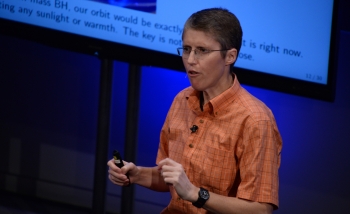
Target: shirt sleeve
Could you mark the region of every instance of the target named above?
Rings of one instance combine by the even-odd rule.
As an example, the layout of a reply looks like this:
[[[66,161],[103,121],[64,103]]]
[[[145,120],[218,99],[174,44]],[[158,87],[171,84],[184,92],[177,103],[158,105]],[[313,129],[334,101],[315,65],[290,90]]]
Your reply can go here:
[[[176,97],[175,97],[171,106],[169,110],[165,119],[165,121],[160,132],[160,138],[157,156],[156,160],[156,164],[157,164],[162,160],[169,157],[169,143],[168,145],[169,137],[169,122],[170,118],[173,113],[174,106],[176,102]]]
[[[168,133],[169,135],[168,126],[168,115],[164,123],[160,133],[160,139],[157,156],[156,160],[156,164],[157,164],[162,160],[168,157],[169,157],[168,139]]]
[[[278,196],[279,180],[278,173],[278,169],[280,165],[280,154],[282,143],[280,136],[274,121],[266,120],[252,122],[252,123],[245,127],[243,135],[243,142],[241,146],[242,152],[239,158],[239,162],[241,182],[238,188],[237,197],[253,201],[273,204],[275,209],[277,209],[279,205]]]

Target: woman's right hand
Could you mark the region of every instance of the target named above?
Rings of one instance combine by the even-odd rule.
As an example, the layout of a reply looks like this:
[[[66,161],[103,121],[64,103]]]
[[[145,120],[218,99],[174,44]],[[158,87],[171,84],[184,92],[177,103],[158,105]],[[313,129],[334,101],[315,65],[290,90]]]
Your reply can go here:
[[[127,162],[123,161],[124,165],[122,168],[117,167],[114,162],[114,159],[111,159],[111,160],[107,162],[107,164],[109,167],[108,173],[109,173],[108,177],[111,182],[117,185],[122,186],[127,186],[131,184],[133,179],[132,179],[137,173],[138,168],[131,162]],[[126,175],[127,173],[128,175],[128,176]]]

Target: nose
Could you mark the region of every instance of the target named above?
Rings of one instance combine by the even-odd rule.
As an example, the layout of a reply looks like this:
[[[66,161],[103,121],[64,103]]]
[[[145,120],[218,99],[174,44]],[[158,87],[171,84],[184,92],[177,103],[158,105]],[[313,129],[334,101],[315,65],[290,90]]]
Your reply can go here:
[[[197,59],[196,56],[196,52],[197,51],[193,50],[189,53],[188,59],[187,57],[187,62],[191,64],[195,63]]]

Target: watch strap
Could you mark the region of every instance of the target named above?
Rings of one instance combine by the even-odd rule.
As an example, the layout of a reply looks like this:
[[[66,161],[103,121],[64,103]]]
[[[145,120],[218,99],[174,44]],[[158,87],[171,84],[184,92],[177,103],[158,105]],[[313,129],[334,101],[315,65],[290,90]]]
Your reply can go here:
[[[197,201],[192,203],[192,205],[193,205],[198,208],[202,208],[206,202],[209,198],[209,194],[208,190],[204,189],[205,188],[200,187],[200,189],[198,193],[198,199]]]

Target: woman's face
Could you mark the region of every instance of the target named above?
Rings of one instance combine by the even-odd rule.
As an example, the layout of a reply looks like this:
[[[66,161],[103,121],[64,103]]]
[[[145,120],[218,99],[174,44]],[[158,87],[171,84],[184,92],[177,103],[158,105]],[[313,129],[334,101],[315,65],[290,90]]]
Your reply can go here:
[[[212,98],[216,96],[224,91],[229,88],[232,84],[232,77],[230,73],[230,66],[236,59],[236,49],[228,50],[226,56],[223,58],[220,51],[213,51],[203,55],[199,58],[195,56],[194,49],[220,50],[221,48],[220,44],[211,36],[207,33],[191,29],[186,29],[183,35],[183,48],[189,48],[192,50],[188,58],[183,58],[183,62],[192,87],[198,91],[204,91]]]

